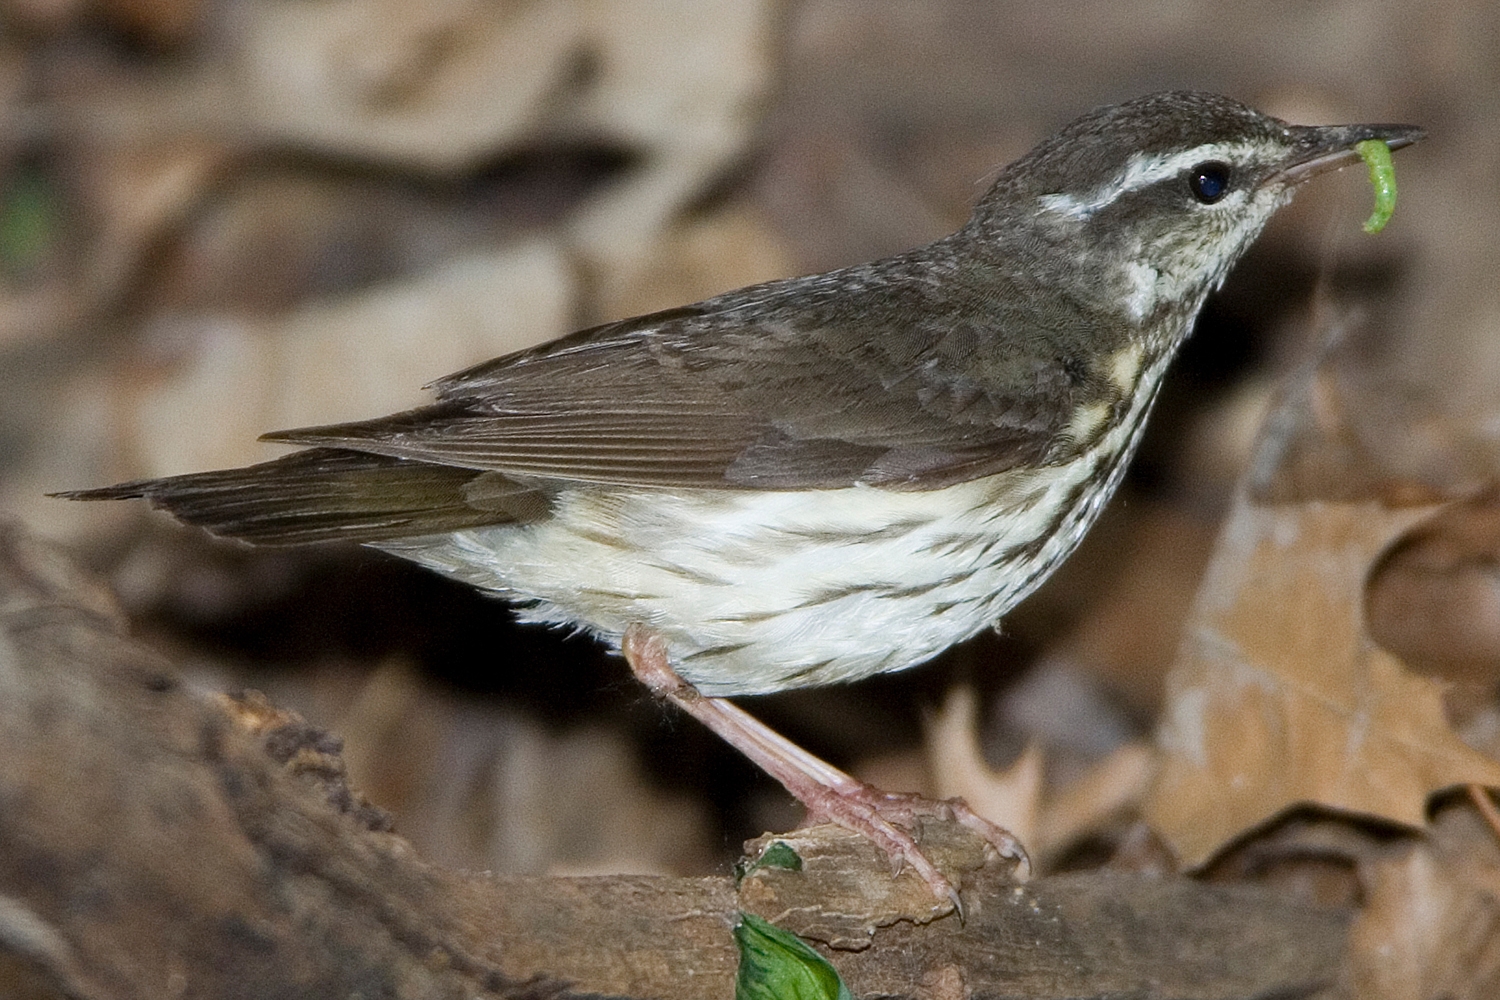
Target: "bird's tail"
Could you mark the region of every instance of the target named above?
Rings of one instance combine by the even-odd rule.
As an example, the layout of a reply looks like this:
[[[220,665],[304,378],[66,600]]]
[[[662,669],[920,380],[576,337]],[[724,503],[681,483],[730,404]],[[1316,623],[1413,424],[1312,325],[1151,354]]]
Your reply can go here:
[[[262,545],[290,545],[338,540],[372,542],[545,517],[550,506],[544,494],[496,473],[399,459],[334,448],[312,448],[271,461],[242,468],[129,482],[103,488],[56,493],[61,498],[86,501],[143,498],[183,521],[215,533]]]

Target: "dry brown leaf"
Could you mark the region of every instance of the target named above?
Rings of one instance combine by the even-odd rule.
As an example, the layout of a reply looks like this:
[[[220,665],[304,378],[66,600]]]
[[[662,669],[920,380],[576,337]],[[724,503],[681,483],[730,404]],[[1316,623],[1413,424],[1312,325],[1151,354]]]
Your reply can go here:
[[[961,797],[980,815],[1008,829],[1037,858],[1045,858],[1139,801],[1150,778],[1151,758],[1148,750],[1138,742],[1122,745],[1077,780],[1060,789],[1046,789],[1044,782],[1044,753],[1032,743],[1008,769],[996,769],[986,762],[980,745],[976,697],[969,687],[957,687],[948,695],[940,711],[929,718],[926,728],[927,752],[938,797]]]
[[[393,658],[373,673],[338,721],[345,740],[344,760],[355,787],[395,815],[397,826],[424,856],[451,867],[504,873],[597,874],[655,874],[708,871],[713,867],[713,848],[702,804],[653,788],[638,767],[635,753],[620,733],[603,726],[575,726],[555,731],[528,715],[499,705],[468,702],[425,686],[409,664]]]
[[[538,343],[566,332],[576,299],[576,282],[565,255],[553,242],[540,238],[497,251],[452,259],[409,279],[326,300],[313,300],[285,316],[265,320],[223,314],[179,321],[184,334],[170,365],[150,366],[151,356],[131,373],[140,392],[121,426],[99,428],[97,433],[115,437],[117,454],[137,457],[139,466],[121,470],[125,475],[164,475],[264,460],[269,450],[256,439],[263,430],[357,419],[430,401],[422,383],[487,358]],[[200,419],[205,412],[218,415],[214,421]]]
[[[536,125],[537,109],[553,94],[566,90],[570,60],[586,30],[587,13],[580,5],[549,2],[519,5],[405,4],[389,0],[344,0],[328,5],[247,4],[237,34],[236,89],[246,97],[245,111],[258,128],[273,136],[371,158],[390,157],[445,168],[465,165],[515,142]]]
[[[1043,850],[1036,840],[1040,817],[1044,758],[1039,748],[1032,743],[1008,769],[993,768],[985,759],[979,740],[977,698],[971,687],[958,686],[949,693],[939,711],[930,717],[925,728],[927,751],[937,793],[940,798],[962,797],[976,813],[1009,830],[1034,854]]]
[[[1045,853],[1065,847],[1116,817],[1138,807],[1149,786],[1154,767],[1154,754],[1144,742],[1131,742],[1118,747],[1077,780],[1046,796],[1037,835],[1039,850]]]
[[[1491,489],[1471,499],[1452,506],[1402,539],[1372,570],[1367,588],[1366,614],[1371,635],[1412,670],[1490,689],[1500,680],[1500,528],[1500,491]]]
[[[1431,825],[1430,836],[1414,843],[1401,856],[1372,863],[1366,870],[1366,902],[1351,929],[1342,986],[1344,996],[1366,1000],[1478,1000],[1500,996],[1500,846],[1493,832],[1471,807],[1458,805],[1445,809]]]
[[[676,223],[648,244],[643,255],[626,257],[619,265],[596,276],[594,312],[603,319],[639,315],[706,298],[732,288],[759,283],[796,272],[788,250],[762,214],[752,206],[737,204]]]
[[[1427,800],[1435,790],[1463,784],[1500,785],[1500,764],[1459,741],[1444,716],[1441,684],[1412,674],[1368,637],[1362,618],[1364,579],[1375,558],[1406,530],[1432,514],[1436,506],[1391,507],[1376,501],[1261,505],[1245,497],[1232,513],[1210,567],[1168,684],[1168,709],[1157,734],[1163,762],[1146,807],[1147,817],[1187,866],[1201,865],[1226,843],[1298,803],[1312,803],[1417,827],[1424,823]]]

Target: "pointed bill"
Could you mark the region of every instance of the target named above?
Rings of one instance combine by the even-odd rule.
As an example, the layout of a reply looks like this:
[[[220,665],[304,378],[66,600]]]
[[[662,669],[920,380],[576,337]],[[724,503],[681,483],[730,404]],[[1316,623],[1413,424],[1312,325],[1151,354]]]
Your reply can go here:
[[[1392,151],[1410,145],[1425,137],[1425,131],[1418,126],[1393,124],[1364,124],[1337,126],[1291,126],[1291,131],[1297,138],[1297,144],[1284,166],[1271,177],[1290,185],[1298,185],[1320,174],[1359,162],[1361,158],[1355,147],[1358,143],[1371,140],[1383,141]]]

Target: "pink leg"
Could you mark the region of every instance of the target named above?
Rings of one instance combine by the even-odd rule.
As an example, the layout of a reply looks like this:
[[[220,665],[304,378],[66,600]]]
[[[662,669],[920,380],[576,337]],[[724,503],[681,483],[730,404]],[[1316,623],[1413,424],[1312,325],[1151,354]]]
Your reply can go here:
[[[918,816],[933,815],[953,820],[977,832],[1004,857],[1016,859],[1023,874],[1029,873],[1030,862],[1022,846],[1010,833],[974,813],[960,798],[937,802],[914,795],[885,793],[841,771],[788,740],[725,699],[704,696],[672,670],[662,638],[644,626],[632,625],[623,637],[622,650],[635,675],[657,696],[668,699],[711,729],[774,778],[809,809],[809,816],[827,820],[869,838],[890,856],[897,870],[908,863],[940,897],[959,905],[957,893],[948,879],[923,855],[910,832],[893,821],[912,823]]]

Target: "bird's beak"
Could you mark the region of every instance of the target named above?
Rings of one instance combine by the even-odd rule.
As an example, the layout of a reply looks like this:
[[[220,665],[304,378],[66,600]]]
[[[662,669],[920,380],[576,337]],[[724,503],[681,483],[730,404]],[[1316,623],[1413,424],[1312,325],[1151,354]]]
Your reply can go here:
[[[1296,144],[1284,164],[1271,178],[1290,186],[1300,184],[1317,175],[1358,162],[1361,158],[1354,145],[1365,140],[1382,140],[1393,150],[1410,145],[1425,137],[1425,131],[1417,126],[1393,124],[1364,124],[1337,126],[1289,126]]]

